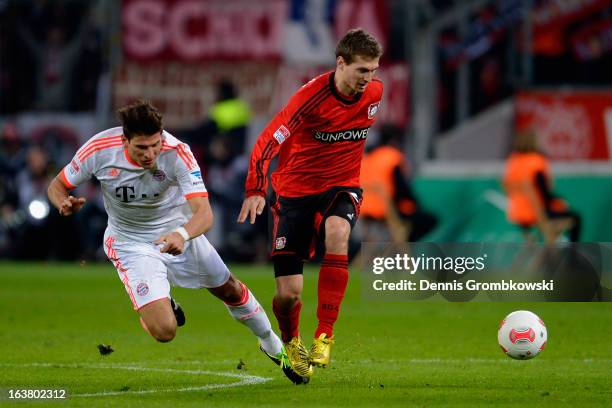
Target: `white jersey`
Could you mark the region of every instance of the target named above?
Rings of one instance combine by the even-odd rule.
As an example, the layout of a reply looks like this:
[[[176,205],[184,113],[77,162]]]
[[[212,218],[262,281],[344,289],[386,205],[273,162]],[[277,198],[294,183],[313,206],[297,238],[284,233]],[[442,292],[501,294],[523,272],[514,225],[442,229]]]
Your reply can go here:
[[[68,189],[73,189],[93,176],[99,180],[103,194],[105,208],[108,214],[108,232],[121,241],[152,242],[164,234],[186,223],[191,216],[191,211],[186,199],[197,196],[204,197],[208,196],[199,167],[188,145],[180,141],[164,130],[162,134],[162,150],[157,159],[155,169],[145,169],[136,164],[129,156],[122,143],[123,127],[115,127],[97,134],[89,140],[78,150],[73,159],[60,174],[60,179]]]

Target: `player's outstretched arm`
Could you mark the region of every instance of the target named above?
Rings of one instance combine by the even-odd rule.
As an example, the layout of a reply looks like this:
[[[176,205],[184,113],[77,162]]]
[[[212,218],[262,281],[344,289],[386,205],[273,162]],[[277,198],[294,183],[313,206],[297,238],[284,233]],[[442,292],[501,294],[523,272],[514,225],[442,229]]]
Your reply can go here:
[[[257,215],[261,215],[265,206],[265,198],[259,195],[254,195],[246,198],[243,202],[243,204],[237,220],[238,223],[244,223],[247,218],[249,218],[250,224],[254,224]]]
[[[188,199],[189,204],[193,214],[189,221],[181,227],[169,233],[162,236],[153,243],[163,245],[159,252],[175,255],[183,254],[185,241],[201,235],[210,229],[213,223],[213,215],[208,198],[204,197],[193,197]]]
[[[60,215],[64,216],[68,216],[73,214],[80,210],[87,200],[83,197],[75,197],[69,195],[69,191],[63,183],[59,179],[59,177],[55,177],[48,187],[47,194],[50,201],[59,211]]]

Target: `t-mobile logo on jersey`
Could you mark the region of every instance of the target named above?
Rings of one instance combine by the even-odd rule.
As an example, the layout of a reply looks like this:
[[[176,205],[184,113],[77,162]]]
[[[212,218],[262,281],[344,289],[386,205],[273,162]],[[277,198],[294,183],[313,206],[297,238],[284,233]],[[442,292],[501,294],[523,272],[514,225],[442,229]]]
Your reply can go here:
[[[137,195],[133,186],[121,186],[116,188],[116,197],[120,199],[125,203],[136,200]],[[159,196],[159,193],[148,194],[142,193],[139,198],[144,199],[148,198],[151,196],[155,198]]]
[[[359,129],[343,130],[335,132],[329,132],[315,131],[313,136],[316,140],[327,143],[332,143],[346,141],[358,141],[365,140],[368,134],[369,128],[363,128]]]

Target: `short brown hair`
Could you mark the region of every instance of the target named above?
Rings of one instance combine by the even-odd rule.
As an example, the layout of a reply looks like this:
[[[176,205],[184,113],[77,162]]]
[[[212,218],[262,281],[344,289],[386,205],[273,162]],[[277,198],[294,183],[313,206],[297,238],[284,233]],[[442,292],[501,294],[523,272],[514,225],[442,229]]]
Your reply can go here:
[[[537,134],[532,130],[527,130],[516,134],[512,142],[512,150],[516,152],[525,153],[535,152],[539,152],[537,140]]]
[[[370,58],[377,58],[381,56],[383,52],[381,45],[378,42],[371,34],[360,28],[350,30],[341,38],[336,47],[336,57],[342,56],[347,64],[351,64],[355,56],[360,56]]]
[[[149,136],[163,130],[163,121],[161,113],[148,100],[140,99],[135,102],[118,109],[117,113],[122,123],[124,136],[129,140],[136,135],[142,135]]]

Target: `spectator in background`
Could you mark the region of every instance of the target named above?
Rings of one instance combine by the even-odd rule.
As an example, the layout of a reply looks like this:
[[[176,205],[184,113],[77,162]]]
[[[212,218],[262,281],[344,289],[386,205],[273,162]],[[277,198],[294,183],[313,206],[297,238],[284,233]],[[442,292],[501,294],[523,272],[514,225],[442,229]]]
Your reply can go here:
[[[33,96],[33,84],[34,62],[18,36],[18,27],[22,22],[18,15],[18,8],[26,2],[0,2],[0,115],[16,113],[31,107]]]
[[[19,187],[19,202],[22,207],[27,207],[32,201],[41,197],[45,197],[46,186],[51,180],[49,168],[49,159],[45,151],[38,146],[33,146],[28,149],[26,159],[26,167],[18,173],[16,182]]]
[[[235,224],[234,217],[240,210],[244,193],[244,181],[248,168],[248,160],[244,154],[248,127],[252,115],[248,104],[239,97],[235,84],[226,78],[217,82],[215,103],[211,106],[207,118],[195,129],[183,135],[193,148],[195,157],[207,166],[205,173],[207,186],[221,234],[215,234],[215,230],[212,231],[211,237],[222,256],[234,260],[251,261],[258,253],[250,243],[254,240],[262,241],[267,238],[267,222],[260,222],[256,226]],[[266,254],[265,243],[263,249],[259,246],[259,253]]]
[[[12,254],[15,258],[26,259],[46,259],[50,258],[69,259],[75,259],[79,249],[79,239],[74,222],[63,219],[54,211],[49,211],[50,207],[46,195],[47,184],[52,180],[50,161],[45,151],[38,146],[32,146],[27,150],[26,165],[17,175],[15,183],[19,186],[18,193],[19,212],[23,214],[23,222],[17,229]]]
[[[207,186],[221,233],[216,243],[224,257],[240,261],[251,261],[256,255],[252,244],[257,237],[263,235],[263,239],[267,241],[267,231],[265,222],[259,229],[263,233],[255,234],[258,226],[237,224],[233,219],[240,210],[244,193],[244,179],[247,173],[249,163],[244,154],[236,155],[229,140],[220,137],[214,139],[210,147],[208,168],[206,176]],[[263,254],[268,253],[264,244]]]
[[[503,182],[504,189],[507,193],[509,202],[507,216],[509,221],[519,226],[523,231],[526,239],[531,240],[530,232],[534,227],[539,231],[546,243],[554,243],[563,231],[568,231],[570,241],[575,242],[580,241],[581,217],[576,212],[569,209],[567,203],[552,192],[552,177],[547,159],[537,148],[536,134],[532,131],[516,135],[512,151],[507,160]]]
[[[493,106],[511,94],[508,85],[504,82],[505,74],[503,68],[503,57],[500,53],[499,46],[491,52],[491,55],[486,55],[478,59],[473,65],[477,72],[477,80],[472,81],[472,87],[470,95],[471,99],[470,108],[471,106],[471,114],[476,114]]]
[[[238,156],[244,153],[248,126],[252,116],[251,111],[247,103],[239,98],[235,85],[229,79],[222,79],[217,84],[215,101],[210,108],[207,116],[198,126],[182,133],[183,138],[191,144],[195,158],[208,164],[218,162],[227,164],[229,158]]]
[[[225,139],[230,150],[228,155],[235,156],[245,153],[245,148],[247,128],[252,116],[251,111],[247,103],[238,97],[238,93],[234,85],[231,81],[224,79],[219,82],[217,86],[217,96],[216,101],[211,108],[209,113],[210,119],[215,128],[216,138],[221,138]]]
[[[49,111],[74,111],[93,110],[96,106],[99,77],[107,67],[102,48],[103,33],[112,31],[108,25],[102,28],[95,24],[95,12],[108,7],[102,2],[63,0],[44,1],[34,0],[9,0],[0,3],[0,114],[21,112],[30,110]]]
[[[26,159],[26,151],[25,146],[20,137],[16,126],[14,122],[10,121],[5,123],[0,132],[0,182],[5,188],[17,192],[17,186],[15,183],[15,178],[18,172],[25,167]]]
[[[411,186],[409,174],[409,167],[404,154],[401,150],[401,130],[389,125],[384,125],[381,130],[379,145],[366,154],[362,162],[361,173],[361,181],[363,189],[363,202],[360,210],[360,214],[363,220],[362,229],[363,240],[382,239],[376,236],[378,232],[385,231],[394,242],[418,241],[435,228],[438,223],[437,217],[424,209],[420,204]]]
[[[91,24],[90,13],[94,3],[56,0],[52,2],[13,2],[8,9],[14,20],[14,39],[25,52],[21,59],[33,66],[31,82],[34,88],[34,98],[31,105],[26,108],[42,111],[62,111],[87,109],[93,107],[101,63],[101,49],[96,27]],[[84,107],[77,106],[86,97],[90,98]]]
[[[59,111],[68,110],[70,103],[70,95],[72,91],[72,73],[78,60],[83,38],[84,23],[77,34],[70,39],[62,25],[51,25],[46,32],[43,42],[39,42],[26,26],[20,25],[18,31],[20,38],[26,46],[34,59],[36,64],[35,95],[34,109],[44,111]]]
[[[15,71],[15,64],[11,62],[9,58],[3,57],[9,55],[12,50],[12,45],[9,40],[10,36],[10,33],[5,23],[7,16],[0,5],[0,113],[13,112],[11,100],[16,96]]]
[[[208,185],[213,203],[222,208],[222,220],[221,225],[223,229],[224,241],[221,247],[224,254],[232,259],[243,261],[251,260],[262,254],[267,254],[267,222],[263,221],[254,225],[241,225],[234,222],[234,218],[240,210],[244,193],[244,182],[248,169],[248,159],[245,154],[248,126],[252,116],[251,110],[247,103],[241,99],[234,83],[228,79],[223,79],[217,84],[216,97],[216,102],[210,107],[209,116],[214,135],[209,146],[209,154],[207,159],[210,177]]]
[[[75,87],[73,85],[70,100],[70,111],[93,111],[96,107],[98,100],[97,94],[99,83],[99,79],[103,72],[108,70],[102,51],[102,35],[96,27],[88,25],[85,31],[81,49],[78,60],[71,75],[73,75]]]
[[[18,186],[16,180],[16,175],[25,165],[25,148],[18,134],[17,128],[13,122],[6,122],[0,131],[0,257],[10,257],[13,249],[14,233],[20,223],[22,218],[18,212],[19,205]]]

